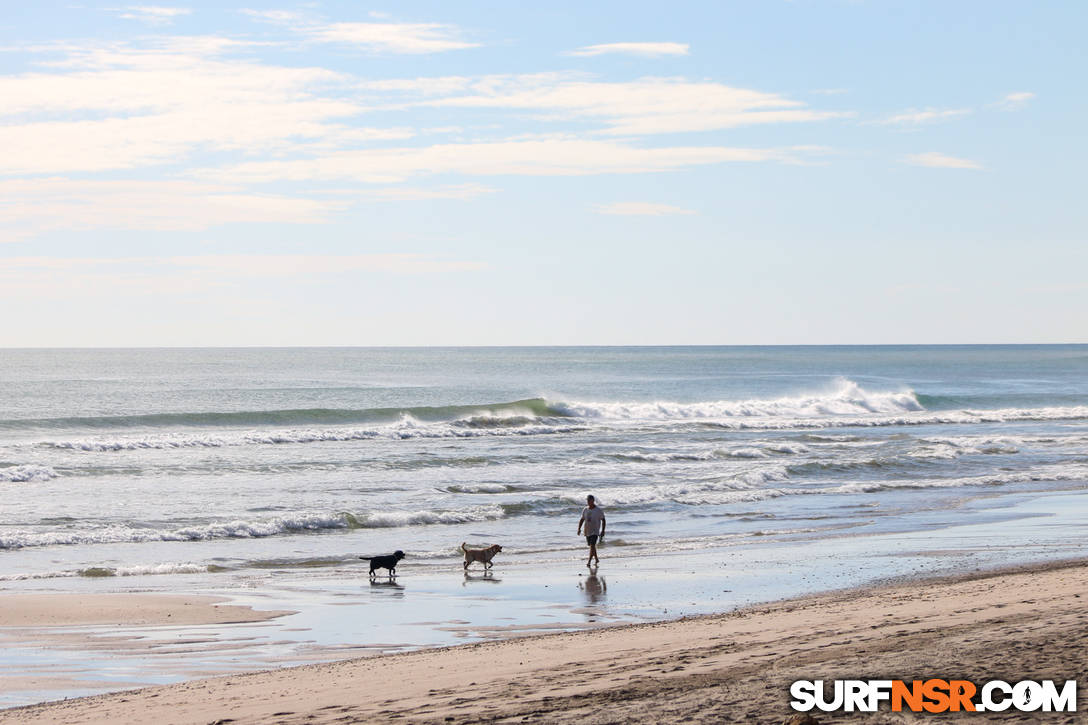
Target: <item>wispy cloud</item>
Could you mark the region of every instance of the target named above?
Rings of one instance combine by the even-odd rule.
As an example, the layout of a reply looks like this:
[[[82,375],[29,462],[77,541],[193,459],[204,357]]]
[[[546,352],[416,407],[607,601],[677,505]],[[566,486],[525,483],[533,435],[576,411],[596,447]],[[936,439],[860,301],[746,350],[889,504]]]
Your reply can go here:
[[[160,260],[166,265],[210,270],[231,275],[265,277],[288,277],[339,274],[357,271],[374,270],[404,274],[431,272],[476,270],[485,266],[479,262],[446,260],[431,255],[411,254],[313,255],[309,254],[269,255],[207,255],[171,257]]]
[[[455,26],[437,23],[407,23],[385,22],[390,17],[387,13],[369,12],[370,17],[383,22],[325,22],[297,11],[242,9],[241,13],[259,21],[287,27],[311,42],[343,45],[378,54],[427,54],[480,47],[479,43],[463,40],[461,29]]]
[[[684,56],[689,55],[690,46],[684,43],[668,42],[618,42],[620,43],[603,44],[587,46],[567,52],[567,55],[583,57],[589,57],[610,54],[627,54],[647,57],[674,56]]]
[[[352,46],[376,53],[409,54],[426,54],[479,47],[479,43],[469,42],[461,39],[459,30],[452,26],[433,23],[381,23],[343,22],[308,27],[301,31],[311,41]]]
[[[1015,111],[1024,109],[1037,95],[1032,92],[1016,92],[1008,94],[993,106],[1008,111]]]
[[[149,25],[162,26],[172,24],[176,18],[191,14],[192,10],[187,8],[156,6],[128,6],[121,11],[119,16],[124,19],[135,20]]]
[[[985,168],[977,162],[967,159],[948,155],[938,152],[926,152],[905,157],[905,163],[912,165],[936,168],[964,169],[979,170]]]
[[[385,201],[416,201],[445,199],[452,200],[468,201],[486,195],[498,192],[497,188],[475,183],[467,183],[433,188],[403,187],[393,187],[377,189],[356,190],[351,193],[365,199],[371,199]]]
[[[645,202],[616,202],[608,204],[597,205],[596,210],[599,214],[616,215],[643,216],[688,215],[697,213],[692,210],[665,204]]]
[[[276,194],[259,194],[228,185],[185,181],[99,181],[47,178],[0,181],[0,242],[17,241],[42,232],[59,229],[106,229],[156,231],[194,231],[230,223],[267,223],[308,224],[326,222],[332,214],[347,207],[348,201],[341,199],[317,199]]]
[[[347,119],[364,111],[364,105],[339,93],[347,84],[347,77],[324,69],[280,67],[220,56],[217,44],[194,51],[111,48],[82,49],[69,55],[62,70],[0,77],[0,96],[6,100],[0,108],[0,174],[55,174],[137,168],[150,165],[177,162],[202,149],[252,154],[282,153],[310,143],[348,145],[373,140],[405,139],[413,133],[403,128],[370,129],[347,125]]]
[[[0,76],[0,192],[0,239],[9,241],[59,229],[201,230],[219,224],[251,222],[320,223],[346,207],[360,202],[440,199],[471,200],[496,190],[470,180],[487,176],[560,176],[655,173],[732,162],[801,163],[819,151],[793,145],[747,148],[697,142],[651,145],[645,137],[657,134],[715,130],[755,124],[812,122],[849,114],[820,110],[779,94],[681,78],[646,78],[625,82],[600,82],[592,75],[557,72],[516,75],[450,76],[372,80],[314,65],[278,65],[260,60],[258,41],[213,36],[158,36],[126,42],[38,46],[34,72]],[[291,31],[332,43],[353,39],[395,52],[433,52],[446,42],[467,46],[451,26],[384,23],[304,24],[300,32],[293,25],[300,16],[290,11],[246,11],[264,21],[292,24]],[[488,110],[492,118],[474,121],[450,143],[423,145],[428,133],[387,119],[420,119],[437,112],[448,121],[451,109]],[[411,188],[391,187],[438,174],[452,177]],[[304,187],[268,193],[264,184],[295,181]],[[147,181],[108,180],[113,172],[143,173]],[[340,195],[321,188],[326,184],[359,185],[353,192]]]
[[[523,175],[534,176],[574,176],[615,173],[654,173],[723,162],[794,161],[798,154],[788,149],[760,149],[711,146],[691,146],[644,148],[621,142],[560,137],[522,140],[514,139],[504,141],[347,151],[302,160],[260,161],[194,172],[197,176],[242,184],[265,183],[277,181],[316,181],[349,180],[368,183],[397,183],[416,176],[446,174],[477,176]]]
[[[707,82],[695,82],[677,78],[644,78],[636,81],[616,83],[575,80],[549,75],[528,75],[511,77],[493,76],[469,83],[466,91],[422,103],[439,107],[496,108],[537,112],[548,117],[598,119],[608,124],[607,133],[624,136],[704,131],[758,124],[819,121],[851,115],[847,112],[810,109],[802,102],[771,93]]]
[[[239,10],[240,13],[260,21],[282,25],[305,22],[307,17],[302,13],[294,11],[282,10],[257,10],[248,8]]]
[[[925,108],[927,109],[912,109],[898,113],[876,122],[883,125],[900,125],[904,126],[921,125],[950,120],[968,115],[973,112],[970,108],[946,109]]]

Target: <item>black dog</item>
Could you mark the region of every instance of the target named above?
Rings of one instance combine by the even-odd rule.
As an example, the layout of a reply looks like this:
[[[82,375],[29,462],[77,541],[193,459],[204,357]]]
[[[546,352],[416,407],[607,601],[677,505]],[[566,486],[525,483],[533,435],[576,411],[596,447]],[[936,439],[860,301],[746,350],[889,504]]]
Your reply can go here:
[[[375,576],[375,571],[380,568],[388,569],[390,578],[395,576],[395,569],[399,560],[405,557],[404,551],[398,550],[391,555],[386,555],[374,557],[360,557],[360,559],[369,560],[370,564],[370,568],[369,572],[371,577]]]

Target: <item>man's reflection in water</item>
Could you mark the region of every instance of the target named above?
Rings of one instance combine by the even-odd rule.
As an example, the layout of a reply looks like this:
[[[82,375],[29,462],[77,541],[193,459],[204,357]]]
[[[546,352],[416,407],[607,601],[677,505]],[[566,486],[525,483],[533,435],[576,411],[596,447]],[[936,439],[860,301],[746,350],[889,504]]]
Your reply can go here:
[[[601,602],[606,598],[607,586],[604,577],[598,576],[596,568],[591,568],[590,573],[584,580],[579,583],[579,587],[584,593],[589,604],[597,604]]]

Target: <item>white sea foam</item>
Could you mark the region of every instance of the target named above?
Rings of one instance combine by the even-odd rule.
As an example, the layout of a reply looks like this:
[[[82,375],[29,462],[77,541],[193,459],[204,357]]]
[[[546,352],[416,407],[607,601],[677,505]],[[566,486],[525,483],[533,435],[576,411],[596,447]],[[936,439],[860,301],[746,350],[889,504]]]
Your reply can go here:
[[[585,429],[580,425],[544,423],[514,427],[460,427],[455,423],[422,423],[407,416],[395,424],[366,429],[346,428],[264,431],[251,431],[213,435],[184,433],[115,437],[97,437],[69,440],[43,440],[38,445],[56,449],[89,452],[107,452],[229,447],[255,445],[300,444],[324,442],[343,442],[380,439],[393,440],[494,437],[546,435],[573,432]]]
[[[67,570],[57,570],[16,574],[0,575],[0,581],[22,581],[61,578],[84,577],[103,577],[116,576],[121,577],[136,576],[182,574],[208,573],[211,569],[209,565],[190,563],[161,563],[163,564],[139,565],[124,567],[94,567],[85,569]]]
[[[892,479],[876,481],[850,483],[816,490],[820,493],[869,493],[888,490],[940,488],[955,488],[975,486],[997,486],[1020,483],[1043,482],[1051,481],[1058,482],[1074,481],[1088,483],[1088,464],[1056,464],[1040,466],[1024,471],[1005,471],[962,477],[915,479]]]
[[[479,506],[468,509],[452,511],[435,511],[425,510],[410,512],[386,512],[371,514],[359,521],[363,527],[382,528],[418,525],[467,523],[500,519],[505,516],[503,509],[498,506]]]
[[[31,465],[17,465],[8,467],[0,468],[0,482],[24,483],[45,481],[56,478],[60,475],[52,468],[47,466]]]
[[[446,487],[446,490],[452,493],[467,493],[471,494],[480,493],[486,493],[491,494],[508,492],[512,490],[509,485],[497,483],[491,483],[481,482],[483,483],[463,484],[457,484]]]
[[[37,481],[47,481],[54,478],[58,478],[60,474],[48,466],[42,466],[25,465],[21,466],[9,466],[4,468],[0,468],[0,482],[9,483],[31,483]]]
[[[195,563],[162,563],[164,564],[120,567],[113,570],[115,575],[124,577],[131,576],[164,575],[173,574],[193,574],[209,572],[209,566]]]
[[[552,404],[570,416],[598,419],[640,420],[680,420],[691,419],[712,420],[736,418],[806,418],[879,413],[890,414],[925,410],[912,391],[876,392],[866,391],[853,381],[840,379],[833,390],[825,394],[761,400],[757,399],[738,401],[710,401],[689,403],[667,402],[638,403],[634,402],[579,402]]]
[[[219,539],[258,538],[335,529],[362,528],[382,528],[417,525],[462,523],[502,518],[506,514],[498,505],[471,507],[459,510],[420,510],[408,512],[393,511],[355,515],[347,513],[299,513],[255,521],[239,519],[171,529],[138,528],[118,525],[84,529],[39,530],[9,529],[0,535],[0,549],[13,549],[42,546],[125,543],[200,541]]]
[[[744,419],[724,419],[698,421],[704,425],[709,425],[727,430],[810,430],[855,427],[905,427],[926,425],[999,423],[1037,421],[1088,420],[1088,406],[1024,409],[998,409],[986,411],[974,411],[922,412],[900,415],[878,416],[854,415],[835,417]],[[826,436],[826,442],[844,442],[849,439],[835,439],[831,436]]]
[[[608,486],[595,489],[595,495],[603,507],[616,506],[633,506],[667,502],[686,504],[712,504],[757,501],[788,494],[787,491],[768,488],[766,484],[787,482],[790,478],[784,466],[762,466],[738,472],[731,475],[717,476],[712,478],[633,486]],[[584,493],[568,490],[551,490],[538,492],[538,496],[580,504],[584,502]]]
[[[502,415],[474,415],[451,421],[425,422],[406,414],[394,422],[363,427],[347,426],[323,428],[223,431],[213,434],[186,431],[41,441],[39,445],[56,449],[91,452],[114,452],[147,449],[172,449],[332,442],[557,435],[594,429],[629,428],[634,423],[667,430],[674,426],[695,424],[731,430],[815,430],[848,427],[880,427],[1074,420],[1088,419],[1088,406],[932,411],[924,409],[913,391],[885,392],[867,391],[851,380],[840,380],[833,389],[823,394],[760,400],[681,402],[548,402],[548,407],[564,416],[534,417],[515,410]],[[808,450],[802,445],[781,443],[761,448],[764,452],[797,453]],[[810,434],[812,442],[842,443],[846,438]],[[653,453],[639,452],[653,461]]]
[[[76,570],[55,570],[51,571],[0,575],[0,581],[10,582],[13,581],[26,581],[44,579],[67,578],[76,577],[80,576],[80,572]]]

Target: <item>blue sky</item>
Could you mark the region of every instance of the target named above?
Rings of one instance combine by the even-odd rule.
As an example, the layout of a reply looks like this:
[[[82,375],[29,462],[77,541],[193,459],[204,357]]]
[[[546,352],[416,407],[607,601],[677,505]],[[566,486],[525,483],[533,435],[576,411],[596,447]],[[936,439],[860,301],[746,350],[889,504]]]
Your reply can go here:
[[[0,21],[0,346],[714,344],[1088,342],[1088,267],[1083,29],[1088,7],[1080,2],[899,2],[764,0],[759,2],[343,3],[12,4]]]

